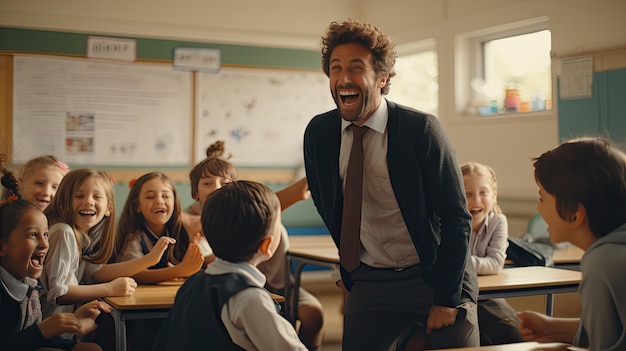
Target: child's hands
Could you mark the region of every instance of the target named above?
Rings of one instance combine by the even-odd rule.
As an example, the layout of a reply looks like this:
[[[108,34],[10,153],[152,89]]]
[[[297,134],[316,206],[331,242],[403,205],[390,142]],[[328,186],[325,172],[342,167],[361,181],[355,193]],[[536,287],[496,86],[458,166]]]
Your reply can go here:
[[[181,262],[177,265],[180,270],[181,277],[187,277],[194,274],[199,271],[202,266],[204,262],[204,257],[198,245],[194,242],[190,243],[184,256]]]
[[[551,331],[551,318],[543,314],[532,311],[524,311],[517,314],[521,321],[520,328],[520,332],[526,341],[548,342],[555,342],[557,341]]]
[[[108,304],[101,301],[94,300],[77,308],[74,312],[74,314],[79,321],[81,326],[79,331],[76,333],[77,339],[81,339],[80,338],[96,329],[97,325],[95,323],[96,318],[99,316],[102,311],[110,314],[111,308]]]
[[[60,335],[64,333],[76,333],[81,329],[81,324],[77,317],[72,313],[57,313],[43,320],[38,326],[45,340],[46,339],[50,339],[56,336]]]
[[[109,292],[108,296],[129,296],[133,295],[137,286],[136,282],[133,278],[125,277],[119,277],[108,283],[106,283],[109,288]]]
[[[161,236],[157,241],[154,246],[149,253],[144,256],[149,257],[150,262],[149,266],[156,265],[160,261],[163,254],[168,247],[168,246],[176,243],[176,240],[170,237],[165,236]]]

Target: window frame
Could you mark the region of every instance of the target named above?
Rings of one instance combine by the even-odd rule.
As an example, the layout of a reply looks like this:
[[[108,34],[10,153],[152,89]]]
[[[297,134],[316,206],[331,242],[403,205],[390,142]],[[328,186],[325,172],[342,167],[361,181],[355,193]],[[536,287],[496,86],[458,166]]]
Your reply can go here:
[[[541,17],[534,19],[481,29],[479,30],[457,35],[455,42],[455,102],[456,110],[461,116],[481,118],[495,116],[483,116],[477,113],[476,114],[467,112],[468,107],[471,100],[473,91],[471,85],[471,80],[477,77],[485,79],[486,66],[484,55],[484,44],[489,41],[501,39],[538,32],[545,30],[550,30],[548,17]],[[506,118],[541,114],[545,114],[550,111],[537,111],[535,112],[516,112],[497,115]],[[555,90],[553,85],[551,96]],[[548,78],[552,81],[552,76]]]

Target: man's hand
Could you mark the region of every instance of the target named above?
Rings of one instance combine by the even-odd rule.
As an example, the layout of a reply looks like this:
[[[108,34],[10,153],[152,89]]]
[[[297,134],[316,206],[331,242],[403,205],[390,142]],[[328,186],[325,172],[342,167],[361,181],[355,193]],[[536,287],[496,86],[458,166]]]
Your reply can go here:
[[[427,334],[431,334],[432,330],[439,329],[450,326],[454,325],[455,323],[458,312],[457,308],[446,307],[442,306],[433,305],[430,310],[427,322]]]

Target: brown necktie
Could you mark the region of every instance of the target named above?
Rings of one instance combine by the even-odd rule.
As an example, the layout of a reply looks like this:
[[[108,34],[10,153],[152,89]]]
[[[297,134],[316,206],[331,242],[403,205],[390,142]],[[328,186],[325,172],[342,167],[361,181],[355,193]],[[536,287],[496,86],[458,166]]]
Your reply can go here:
[[[362,141],[363,137],[370,128],[363,126],[362,128],[353,124],[349,125],[353,135],[353,141],[345,181],[342,221],[340,244],[340,263],[347,272],[351,272],[359,266],[360,262],[360,239],[362,200],[363,166],[363,146]]]

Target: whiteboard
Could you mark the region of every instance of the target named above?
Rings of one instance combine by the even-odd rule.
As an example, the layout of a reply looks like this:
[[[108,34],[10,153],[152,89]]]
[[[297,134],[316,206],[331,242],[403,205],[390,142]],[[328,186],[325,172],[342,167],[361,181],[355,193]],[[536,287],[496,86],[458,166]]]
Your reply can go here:
[[[141,63],[107,63],[78,59],[15,55],[14,60],[13,113],[13,159],[19,164],[39,155],[52,154],[69,164],[127,166],[189,166],[192,147],[192,121],[193,94],[192,73],[172,70],[170,65]]]
[[[206,148],[217,140],[224,140],[226,152],[232,155],[231,162],[237,166],[277,168],[282,167],[295,168],[303,164],[303,138],[305,127],[313,116],[336,108],[330,93],[328,79],[322,72],[269,69],[224,68],[218,73],[199,73],[196,83],[197,100],[196,117],[196,162],[201,161],[206,155]]]

